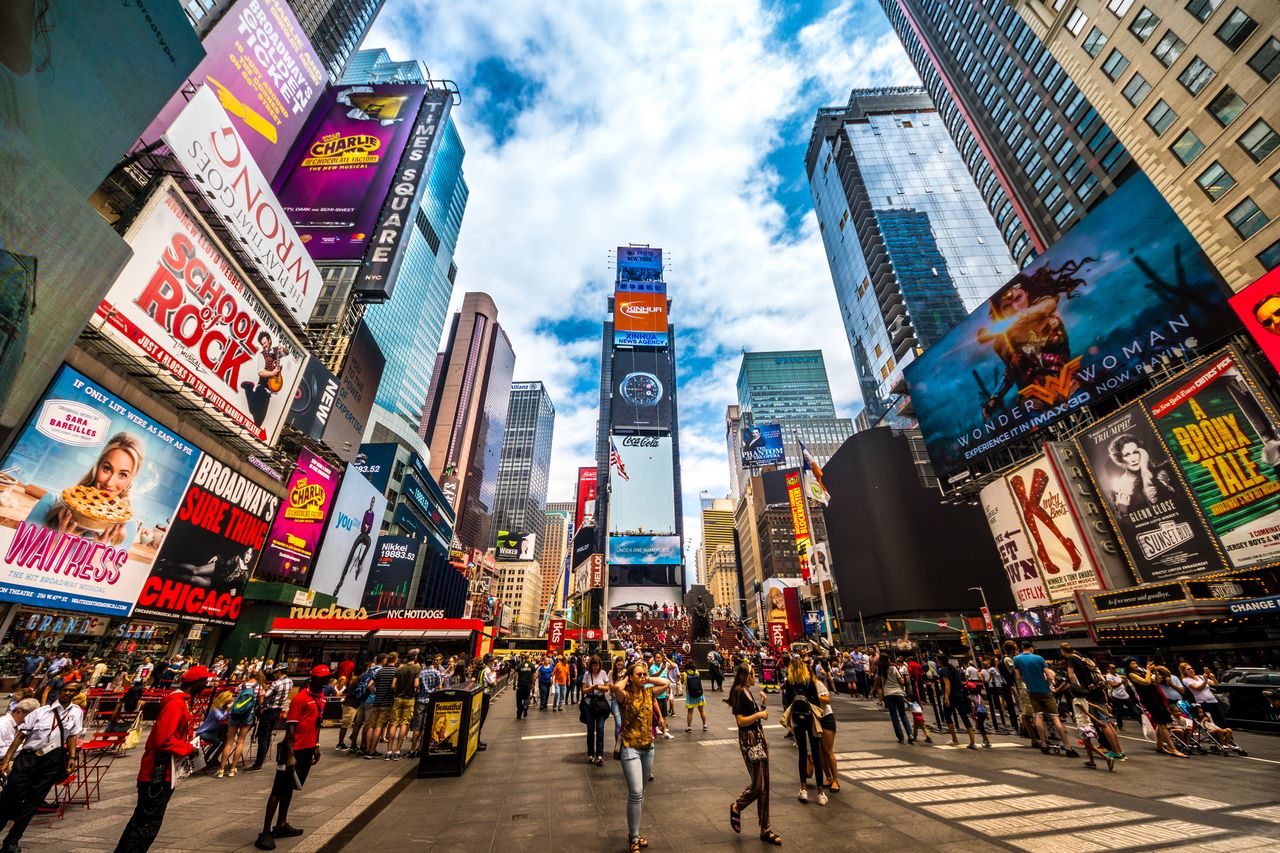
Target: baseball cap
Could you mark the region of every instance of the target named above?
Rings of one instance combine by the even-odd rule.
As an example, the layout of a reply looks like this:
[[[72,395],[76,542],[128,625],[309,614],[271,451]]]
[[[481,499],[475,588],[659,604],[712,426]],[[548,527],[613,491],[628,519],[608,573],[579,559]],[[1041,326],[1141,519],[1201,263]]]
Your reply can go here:
[[[332,673],[330,667],[324,664],[314,666],[310,673],[312,677],[326,678],[331,676]]]
[[[194,682],[203,679],[212,679],[216,677],[213,672],[204,666],[197,665],[189,668],[181,675],[181,683],[186,684]]]

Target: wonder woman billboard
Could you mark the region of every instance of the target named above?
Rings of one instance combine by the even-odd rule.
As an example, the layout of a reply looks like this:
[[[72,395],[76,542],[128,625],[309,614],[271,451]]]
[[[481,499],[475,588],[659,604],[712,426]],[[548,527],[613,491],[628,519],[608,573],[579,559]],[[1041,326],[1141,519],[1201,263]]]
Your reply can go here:
[[[1143,377],[1142,367],[1181,350],[1201,350],[1239,328],[1238,324],[1188,231],[1145,177],[1135,176],[1056,244],[989,298],[986,303],[905,368],[912,403],[936,471],[943,475],[1056,420],[1077,407],[1109,395]]]

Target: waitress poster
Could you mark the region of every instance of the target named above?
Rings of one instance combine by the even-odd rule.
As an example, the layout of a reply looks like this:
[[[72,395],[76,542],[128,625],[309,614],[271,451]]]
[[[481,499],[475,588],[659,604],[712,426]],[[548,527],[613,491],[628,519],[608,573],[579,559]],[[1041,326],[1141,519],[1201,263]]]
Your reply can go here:
[[[59,371],[11,450],[0,463],[0,600],[112,616],[129,616],[173,519],[176,510],[202,452],[67,365]]]

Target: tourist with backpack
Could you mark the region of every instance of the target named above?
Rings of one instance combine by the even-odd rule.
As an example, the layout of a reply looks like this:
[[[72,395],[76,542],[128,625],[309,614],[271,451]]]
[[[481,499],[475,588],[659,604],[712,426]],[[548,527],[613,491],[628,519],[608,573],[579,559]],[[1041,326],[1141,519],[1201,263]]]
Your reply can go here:
[[[220,767],[214,778],[232,777],[236,775],[242,757],[245,741],[255,723],[258,707],[265,694],[265,678],[259,670],[242,683],[235,693],[227,717],[227,739],[223,751]]]
[[[349,751],[355,755],[361,754],[359,735],[367,717],[366,702],[371,693],[371,684],[378,668],[376,661],[370,660],[363,674],[351,682],[345,693],[343,701],[343,713],[336,750],[341,751]],[[349,730],[351,735],[349,748],[346,737]]]

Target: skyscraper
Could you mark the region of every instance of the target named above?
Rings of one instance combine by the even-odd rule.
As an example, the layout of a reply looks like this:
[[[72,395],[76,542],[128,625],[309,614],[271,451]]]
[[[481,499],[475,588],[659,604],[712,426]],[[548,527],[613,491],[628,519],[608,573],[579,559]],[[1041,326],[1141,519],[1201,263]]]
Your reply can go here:
[[[545,511],[555,417],[555,409],[543,383],[534,381],[511,384],[504,442],[500,460],[493,513],[496,530],[505,530],[513,537],[537,536],[533,559],[538,559],[544,544]]]
[[[431,470],[458,514],[454,532],[464,546],[485,549],[493,546],[492,515],[515,356],[505,332],[497,322],[498,310],[487,293],[465,293],[460,310],[454,316],[444,350],[438,358],[418,432],[431,451]]]
[[[549,502],[546,509],[544,531],[539,543],[541,550],[539,557],[542,579],[542,592],[539,603],[539,615],[543,616],[551,603],[551,597],[556,588],[557,582],[563,578],[570,555],[571,534],[575,509],[574,502]],[[560,606],[558,601],[553,607]]]
[[[921,78],[1005,242],[1020,268],[1058,239],[1130,174],[1133,168],[1126,151],[1052,55],[1004,0],[879,0]]]
[[[728,498],[719,498],[701,497],[701,528],[702,537],[700,549],[702,553],[699,582],[710,587],[710,569],[719,550],[726,549],[732,552],[734,548],[734,501]]]
[[[924,89],[902,87],[889,89],[853,90],[847,107],[819,110],[806,156],[810,187],[869,422],[908,426],[911,419],[900,416],[902,367],[924,348],[933,344],[1017,271],[1002,236]]]
[[[338,80],[343,77],[348,61],[367,35],[386,0],[287,0],[333,80]]]

